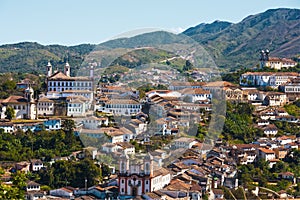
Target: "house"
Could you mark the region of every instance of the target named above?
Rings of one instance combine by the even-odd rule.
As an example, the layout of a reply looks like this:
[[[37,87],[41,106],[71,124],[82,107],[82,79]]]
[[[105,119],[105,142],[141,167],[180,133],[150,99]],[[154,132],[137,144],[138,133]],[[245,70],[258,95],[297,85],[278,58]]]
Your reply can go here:
[[[14,167],[16,171],[22,171],[20,172],[28,173],[30,170],[30,164],[32,163],[25,161],[20,162],[16,163]]]
[[[120,143],[116,143],[120,150],[122,151],[127,155],[131,154],[135,154],[135,149],[134,145],[133,145],[128,142],[118,142]]]
[[[40,191],[40,184],[37,183],[33,181],[27,181],[26,184],[25,189],[26,187],[25,198],[27,200],[36,200],[44,198],[45,196],[44,192]]]
[[[6,121],[2,121],[4,122],[0,122],[0,129],[1,129],[5,130],[3,131],[7,133],[12,133],[16,131],[16,129],[14,125],[14,123]]]
[[[27,181],[26,184],[26,190],[27,192],[32,191],[40,191],[40,184],[37,183],[33,181]]]
[[[188,149],[192,148],[192,146],[198,143],[194,138],[180,137],[182,138],[180,138],[173,140],[172,144],[173,148],[177,149],[182,148]]]
[[[212,199],[224,199],[224,191],[221,189],[212,189],[212,197],[213,195]]]
[[[191,88],[188,88],[178,91],[179,92],[182,94],[183,99],[187,102],[195,103],[196,102],[201,102],[205,101],[210,102],[212,97],[210,92],[201,88],[197,88],[193,89]]]
[[[133,139],[133,133],[129,130],[123,127],[101,127],[103,128],[99,129],[100,133],[105,134],[109,139],[111,143],[115,143],[119,142],[130,141],[130,139]],[[88,136],[90,136],[94,137],[94,135],[92,134],[88,134]],[[100,136],[102,137],[101,134]]]
[[[280,179],[284,179],[293,181],[294,179],[294,173],[290,172],[282,172],[278,174],[278,176]]]
[[[50,116],[54,115],[55,102],[46,97],[43,97],[39,99],[37,105],[37,114],[40,116],[47,116],[51,115]]]
[[[241,164],[241,165],[254,163],[257,157],[256,152],[259,145],[253,144],[236,144],[231,146],[231,153],[233,157],[236,161],[237,163]]]
[[[265,61],[264,66],[269,68],[278,70],[292,68],[290,67],[295,67],[297,64],[298,63],[292,60],[293,59],[286,58],[272,57],[268,57],[268,60]]]
[[[285,93],[275,92],[268,92],[266,95],[266,96],[263,101],[264,105],[271,106],[282,106],[286,104],[287,102],[287,98]]]
[[[276,115],[275,120],[279,121],[283,121],[291,123],[298,123],[299,119],[300,118],[291,115],[287,115],[285,116],[277,116]]]
[[[291,80],[285,84],[280,88],[287,96],[291,101],[296,100],[299,98],[300,90],[300,78],[298,77],[296,78]]]
[[[104,143],[102,146],[102,151],[106,153],[111,153],[116,152],[119,148],[119,146],[117,144],[113,143]]]
[[[92,116],[84,118],[82,122],[83,122],[83,127],[86,129],[98,129],[102,126],[108,126],[109,122],[109,121],[107,117],[103,117],[99,118],[95,116]]]
[[[74,96],[69,96],[67,99],[67,116],[76,117],[85,116],[87,110],[87,106],[86,103],[87,99],[83,97],[79,98]]]
[[[192,89],[199,88],[200,88],[206,83],[202,82],[183,82],[176,81],[172,82],[170,85],[169,83],[169,88],[167,89],[175,91],[180,90],[187,88],[194,88]]]
[[[245,100],[243,98],[243,93],[242,89],[241,89],[238,87],[226,87],[225,86],[224,91],[225,89],[226,99],[232,101],[237,101],[237,102]]]
[[[31,170],[35,172],[38,171],[44,167],[43,162],[39,159],[32,159],[30,160],[31,166]]]
[[[296,136],[294,135],[289,136],[285,135],[284,135],[280,137],[275,138],[277,139],[275,140],[281,145],[283,145],[297,141],[296,140]]]
[[[48,119],[44,121],[43,120],[43,124],[45,128],[45,130],[51,131],[54,130],[60,130],[61,128],[62,122],[61,124],[61,119],[57,119],[59,118],[55,119],[54,118],[52,119]]]
[[[264,134],[269,137],[271,136],[275,136],[278,132],[278,131],[277,127],[273,124],[270,124],[265,126],[264,125],[263,130]]]
[[[115,115],[129,116],[134,115],[140,112],[141,112],[142,107],[141,103],[131,99],[110,99],[110,100],[106,102],[104,106],[97,110],[104,112],[111,113]]]
[[[75,188],[69,187],[63,187],[61,188],[52,190],[51,189],[49,193],[54,196],[61,197],[71,198],[75,196],[74,195]]]
[[[258,153],[260,159],[263,159],[265,161],[269,161],[277,158],[276,157],[276,156],[274,151],[270,149],[264,148],[259,148],[258,151],[259,155]]]
[[[82,149],[84,150],[83,151],[85,155],[85,157],[88,155],[90,155],[93,160],[96,159],[96,156],[98,152],[98,149],[94,147],[86,147]]]
[[[147,129],[147,123],[145,121],[137,119],[132,119],[129,123],[129,125],[127,127],[128,129],[133,131],[136,135],[140,134],[146,131]]]
[[[275,153],[277,159],[283,159],[287,156],[288,152],[288,150],[286,148],[282,147],[277,147],[279,148],[275,148],[273,149]]]

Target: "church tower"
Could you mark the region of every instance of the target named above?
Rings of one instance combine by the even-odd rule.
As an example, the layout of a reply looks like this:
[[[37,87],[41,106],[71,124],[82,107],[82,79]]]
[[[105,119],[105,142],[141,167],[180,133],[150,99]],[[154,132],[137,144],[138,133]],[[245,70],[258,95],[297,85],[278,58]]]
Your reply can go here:
[[[25,97],[27,100],[27,104],[26,115],[28,119],[36,119],[36,107],[34,97],[34,91],[30,85],[29,85],[27,89],[25,91]]]
[[[66,76],[70,77],[70,66],[68,62],[67,61],[64,68],[64,72]]]
[[[50,62],[50,60],[47,65],[47,77],[50,77],[52,74],[52,66]]]
[[[119,167],[119,171],[121,174],[125,174],[129,168],[129,160],[128,155],[123,152],[123,153],[120,157]]]
[[[144,158],[144,174],[147,175],[152,176],[153,174],[153,158],[151,154],[149,152]]]

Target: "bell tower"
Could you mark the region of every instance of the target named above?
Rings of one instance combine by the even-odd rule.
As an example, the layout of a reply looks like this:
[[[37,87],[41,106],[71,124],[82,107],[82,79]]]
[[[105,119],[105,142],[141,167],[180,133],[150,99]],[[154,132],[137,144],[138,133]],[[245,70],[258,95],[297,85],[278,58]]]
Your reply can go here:
[[[144,158],[144,171],[145,175],[147,175],[152,176],[153,174],[153,158],[151,154],[149,152]]]
[[[64,68],[64,72],[66,76],[70,77],[70,66],[68,62],[67,61]]]
[[[124,153],[120,156],[119,167],[119,171],[121,174],[125,174],[129,168],[129,160],[128,155],[127,155],[123,152]]]
[[[34,91],[30,85],[29,85],[27,89],[25,91],[25,98],[27,99],[26,114],[26,118],[31,119],[36,119],[35,102],[34,95]]]
[[[50,77],[52,74],[52,66],[50,62],[50,60],[47,65],[47,77]]]

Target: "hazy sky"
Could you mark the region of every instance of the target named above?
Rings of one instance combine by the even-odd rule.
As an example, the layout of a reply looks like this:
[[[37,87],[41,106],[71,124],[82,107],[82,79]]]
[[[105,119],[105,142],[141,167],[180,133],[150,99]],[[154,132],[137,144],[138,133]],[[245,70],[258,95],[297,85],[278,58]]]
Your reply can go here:
[[[236,0],[142,0],[45,0],[0,0],[0,17],[1,19],[0,44],[13,43],[25,41],[35,41],[42,44],[53,44],[74,45],[82,43],[99,43],[126,32],[144,28],[154,28],[165,29],[178,32],[201,23],[208,23],[218,20],[223,20],[233,22],[238,22],[248,15],[261,13],[271,8],[300,8],[300,0],[248,0],[246,1]]]

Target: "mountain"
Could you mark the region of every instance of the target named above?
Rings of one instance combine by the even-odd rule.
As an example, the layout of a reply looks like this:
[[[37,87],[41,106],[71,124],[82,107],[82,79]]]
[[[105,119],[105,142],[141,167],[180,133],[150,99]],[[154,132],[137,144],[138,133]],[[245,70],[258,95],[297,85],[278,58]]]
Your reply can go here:
[[[187,48],[186,52],[179,51],[191,44],[199,44],[205,49],[207,54],[198,54],[206,60],[209,53],[218,66],[226,70],[239,67],[239,66],[252,67],[258,63],[260,49],[270,49],[270,56],[287,57],[291,58],[300,55],[300,9],[292,9],[280,8],[278,9],[271,9],[259,14],[248,16],[240,22],[236,23],[221,21],[215,21],[212,23],[202,23],[194,27],[189,28],[182,33],[177,34],[161,31],[146,33],[127,38],[121,38],[105,42],[98,45],[88,44],[83,44],[75,46],[49,45],[43,45],[31,42],[24,42],[16,44],[9,44],[0,46],[0,73],[7,72],[24,72],[45,73],[45,66],[50,59],[55,68],[62,68],[67,59],[72,67],[73,76],[79,70],[87,71],[80,67],[85,65],[90,62],[97,64],[98,68],[121,63],[128,64],[133,57],[137,62],[130,63],[131,67],[139,63],[144,63],[148,60],[145,56],[149,55],[151,62],[163,59],[162,55],[172,53],[172,55],[180,55],[184,54],[184,59],[188,59],[192,58],[193,50]],[[135,51],[140,48],[145,49],[145,47],[154,47],[164,51],[149,51],[151,50]],[[198,63],[204,63],[198,59]],[[136,53],[129,53],[134,50]]]
[[[178,35],[169,32],[163,31],[155,31],[153,32],[145,33],[137,35],[132,37],[126,38],[121,38],[113,40],[108,41],[100,44],[100,46],[102,46],[110,48],[127,48],[146,47],[152,47],[153,45],[164,44],[173,44],[174,42],[178,42],[178,40],[183,40],[184,38]]]
[[[189,36],[201,44],[214,58],[218,66],[222,66],[226,68],[236,67],[240,65],[247,67],[252,67],[258,63],[259,55],[259,51],[263,49],[270,49],[270,56],[287,57],[293,57],[300,54],[300,9],[289,9],[281,8],[279,9],[271,9],[259,14],[248,16],[240,22],[235,24],[217,21],[211,24],[201,24],[195,27],[188,29],[182,33]]]
[[[21,43],[13,44],[9,44],[0,46],[0,73],[9,72],[27,72],[36,73],[36,74],[45,72],[45,67],[48,61],[51,61],[52,65],[56,67],[62,68],[67,59],[70,65],[75,67],[75,69],[79,67],[87,54],[94,49],[95,45],[87,44],[83,44],[69,47],[60,45],[49,45],[45,46],[34,42],[23,42]]]
[[[197,38],[197,41],[205,41],[212,36],[220,32],[230,26],[233,23],[223,21],[219,21],[217,20],[210,24],[204,23],[202,23],[194,27],[189,28],[182,33],[189,36],[194,36],[193,39]]]

